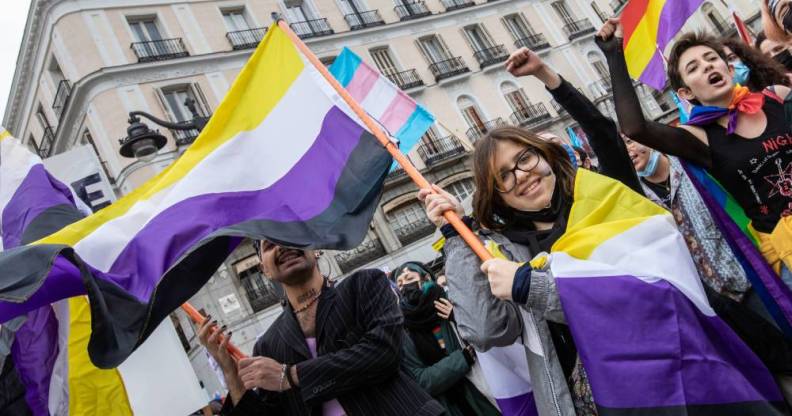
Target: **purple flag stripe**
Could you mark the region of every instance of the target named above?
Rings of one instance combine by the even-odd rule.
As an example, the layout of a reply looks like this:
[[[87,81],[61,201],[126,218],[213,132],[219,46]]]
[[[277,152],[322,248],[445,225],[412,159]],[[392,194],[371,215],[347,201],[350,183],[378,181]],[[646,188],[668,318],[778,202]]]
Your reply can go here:
[[[662,51],[665,48],[673,37],[678,33],[693,13],[700,7],[704,0],[666,0],[664,7],[661,13],[658,25],[657,43]]]
[[[73,197],[69,189],[49,174],[44,168],[42,164],[37,164],[31,168],[29,172],[3,210],[2,215],[2,236],[4,249],[9,249],[20,245],[22,236],[25,229],[37,216],[50,207],[63,204],[74,205]]]
[[[720,318],[704,316],[681,292],[665,280],[650,284],[631,276],[614,276],[594,278],[557,278],[556,282],[563,307],[592,387],[593,396],[597,404],[609,408],[636,408],[780,401],[782,397],[771,375],[756,356]]]
[[[350,156],[362,137],[364,130],[340,109],[333,107],[327,114],[315,142],[288,173],[267,189],[244,192],[221,193],[202,195],[185,200],[168,208],[155,217],[134,237],[120,254],[110,270],[112,279],[128,292],[146,303],[162,275],[183,255],[197,243],[218,229],[252,220],[264,220],[284,222],[308,220],[322,213],[332,203],[336,190],[337,182]]]
[[[510,398],[496,398],[496,401],[503,416],[538,416],[538,413],[534,397],[532,392],[529,392],[522,395]]]
[[[663,90],[666,80],[666,73],[663,58],[657,50],[639,78],[639,81],[657,90]]]
[[[28,314],[26,323],[17,331],[15,341],[12,347],[12,356],[21,380],[26,388],[25,398],[34,416],[49,416],[48,404],[49,396],[50,379],[55,360],[59,349],[57,341],[58,323],[50,306],[46,306]]]

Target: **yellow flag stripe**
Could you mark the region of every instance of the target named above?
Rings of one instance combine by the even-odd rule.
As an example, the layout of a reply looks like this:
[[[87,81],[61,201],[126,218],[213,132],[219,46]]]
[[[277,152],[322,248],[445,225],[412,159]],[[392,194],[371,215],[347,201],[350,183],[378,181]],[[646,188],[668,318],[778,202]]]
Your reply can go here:
[[[656,41],[660,18],[661,14],[667,0],[649,0],[645,13],[630,38],[624,52],[629,74],[635,79],[639,78],[643,71],[649,63],[657,50],[657,46]]]
[[[6,138],[11,136],[9,132],[7,130],[0,128],[0,141],[1,141]]]
[[[658,215],[668,215],[667,211],[616,180],[579,168],[575,182],[574,199],[567,226],[567,231],[552,247],[553,252],[562,251],[577,259],[587,259],[599,245],[641,223],[650,217]]]
[[[91,316],[89,304],[85,296],[69,298],[69,310],[68,361],[69,415],[92,415],[129,416],[133,414],[124,383],[118,369],[105,370],[95,367],[90,360],[88,353],[88,344],[91,332]]]
[[[54,234],[38,241],[33,244],[64,244],[72,246],[107,222],[124,215],[138,202],[146,200],[170,187],[183,178],[199,163],[216,149],[240,133],[253,130],[269,115],[302,71],[305,65],[298,51],[289,38],[277,25],[273,25],[237,78],[210,121],[196,140],[190,147],[175,163],[142,186],[101,211],[69,226]]]

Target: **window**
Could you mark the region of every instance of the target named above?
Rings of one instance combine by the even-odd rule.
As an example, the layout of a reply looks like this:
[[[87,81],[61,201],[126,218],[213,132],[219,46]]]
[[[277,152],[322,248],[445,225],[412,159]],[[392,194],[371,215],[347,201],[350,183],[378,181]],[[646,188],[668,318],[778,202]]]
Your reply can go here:
[[[474,51],[482,51],[493,47],[493,42],[491,37],[480,24],[464,27],[464,32],[471,47]]]
[[[60,82],[66,79],[56,58],[52,55],[48,68],[48,72],[56,88],[59,86]]]
[[[146,42],[163,40],[163,38],[157,24],[155,17],[150,17],[148,18],[143,18],[133,19],[128,21],[129,25],[132,30],[134,38],[136,42]]]
[[[389,47],[384,47],[374,48],[370,50],[370,54],[380,72],[386,75],[391,75],[399,72],[396,65],[393,60]]]
[[[513,14],[504,17],[503,20],[504,24],[512,36],[516,40],[525,39],[533,36],[536,33],[522,14]]]
[[[28,142],[27,144],[31,151],[38,155],[39,153],[39,148],[38,144],[35,139],[35,138],[32,133],[29,137]]]
[[[249,30],[250,26],[246,17],[244,8],[233,9],[225,10],[222,12],[225,24],[229,32]]]
[[[428,222],[423,206],[418,203],[408,203],[391,211],[388,215],[391,226],[396,229],[412,226],[411,225],[423,222]]]
[[[592,3],[591,1],[591,6],[594,11],[597,15],[603,24],[608,18],[608,15],[603,12],[597,3],[593,1]]]
[[[565,24],[570,24],[574,23],[574,19],[565,2],[563,0],[552,3],[554,9],[564,23]]]
[[[729,27],[719,12],[714,7],[711,3],[705,3],[702,7],[702,11],[713,28],[720,34],[725,34]]]
[[[513,111],[520,113],[526,113],[529,105],[529,101],[523,90],[519,88],[514,84],[510,82],[507,82],[501,85],[501,90],[506,100]]]
[[[421,50],[427,60],[430,64],[445,61],[451,59],[451,56],[445,44],[439,36],[435,35],[431,35],[426,37],[420,38],[418,43]]]
[[[439,153],[440,151],[438,144],[439,140],[439,136],[437,131],[434,126],[431,126],[421,138],[422,143],[427,149],[431,153]]]
[[[342,14],[346,15],[355,14],[359,14],[368,10],[365,4],[360,0],[339,0],[339,4]]]
[[[251,262],[254,266],[238,272],[240,282],[245,292],[247,298],[254,313],[265,309],[279,303],[281,291],[273,282],[261,274],[256,262]]]
[[[166,89],[162,91],[162,95],[171,119],[175,122],[182,122],[191,120],[193,117],[192,111],[188,105],[188,100],[194,103],[196,112],[200,116],[206,116],[207,112],[203,110],[207,107],[198,86],[194,84]]]
[[[458,201],[462,202],[474,193],[475,187],[472,178],[467,178],[462,180],[455,182],[445,187],[446,192],[447,191],[456,197]]]
[[[319,14],[313,6],[313,5],[310,1],[302,0],[284,0],[287,20],[291,22],[304,22],[319,19]]]
[[[486,129],[482,113],[477,105],[469,97],[463,96],[456,100],[465,120],[469,127],[474,129],[480,132],[484,132]]]

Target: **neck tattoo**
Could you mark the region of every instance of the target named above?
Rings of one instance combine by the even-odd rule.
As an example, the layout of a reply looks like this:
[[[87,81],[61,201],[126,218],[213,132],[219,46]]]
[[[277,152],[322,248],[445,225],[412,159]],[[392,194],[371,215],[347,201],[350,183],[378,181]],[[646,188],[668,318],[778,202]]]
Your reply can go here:
[[[303,293],[298,296],[296,300],[300,304],[304,303],[313,298],[317,295],[317,290],[313,288],[310,288],[310,289]]]
[[[322,292],[318,292],[314,289],[312,289],[307,292],[303,294],[298,297],[298,303],[305,303],[304,305],[299,308],[294,310],[294,314],[299,314],[308,310],[311,306],[317,302]],[[313,295],[313,297],[308,300],[307,294],[309,296]],[[304,302],[307,300],[309,301],[307,303]]]

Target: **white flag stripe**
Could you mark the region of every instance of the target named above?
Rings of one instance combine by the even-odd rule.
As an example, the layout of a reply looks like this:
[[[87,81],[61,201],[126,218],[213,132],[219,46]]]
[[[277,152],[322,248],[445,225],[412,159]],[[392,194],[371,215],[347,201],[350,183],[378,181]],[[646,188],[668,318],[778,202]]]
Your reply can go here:
[[[385,112],[390,106],[393,101],[397,96],[397,91],[389,81],[388,79],[381,75],[368,93],[366,97],[361,103],[361,105],[370,115],[376,119],[381,119]]]

